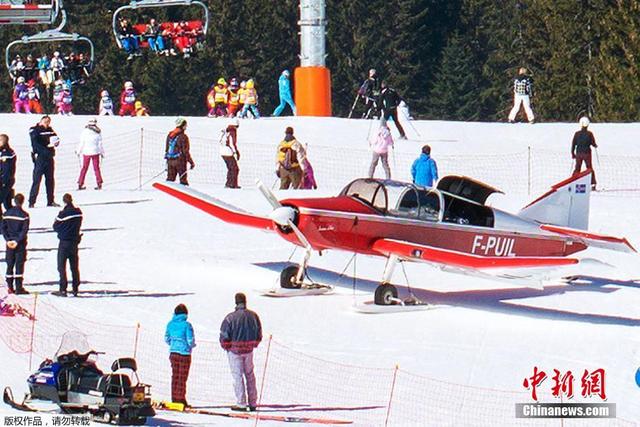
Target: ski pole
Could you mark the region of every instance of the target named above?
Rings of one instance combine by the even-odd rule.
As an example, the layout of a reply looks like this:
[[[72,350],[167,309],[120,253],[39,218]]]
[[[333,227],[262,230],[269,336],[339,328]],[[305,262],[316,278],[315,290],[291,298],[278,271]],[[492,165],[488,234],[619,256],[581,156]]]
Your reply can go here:
[[[162,174],[166,172],[167,172],[167,168],[165,167],[162,171],[155,175],[151,178],[140,185],[137,189],[138,190],[139,190],[144,186],[155,179]]]
[[[352,118],[352,115],[355,108],[360,95],[357,93],[356,92],[356,96],[353,103],[347,118]]]
[[[420,134],[412,123],[409,117],[404,108],[400,111],[402,111],[403,115],[407,122],[415,133],[417,134],[419,138],[421,138],[421,134]]]
[[[599,155],[597,147],[594,147],[595,152],[596,154],[596,158],[599,169],[600,167],[600,162]]]

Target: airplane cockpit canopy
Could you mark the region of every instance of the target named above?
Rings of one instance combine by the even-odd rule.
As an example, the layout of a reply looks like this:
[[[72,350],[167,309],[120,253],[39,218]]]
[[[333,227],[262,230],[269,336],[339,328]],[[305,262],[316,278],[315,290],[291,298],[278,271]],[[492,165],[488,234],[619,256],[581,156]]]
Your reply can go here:
[[[354,198],[372,207],[384,215],[434,222],[446,222],[464,225],[470,225],[486,227],[494,227],[494,214],[492,209],[474,201],[470,200],[436,189],[417,186],[413,184],[398,181],[363,178],[353,181],[344,188],[340,195]]]

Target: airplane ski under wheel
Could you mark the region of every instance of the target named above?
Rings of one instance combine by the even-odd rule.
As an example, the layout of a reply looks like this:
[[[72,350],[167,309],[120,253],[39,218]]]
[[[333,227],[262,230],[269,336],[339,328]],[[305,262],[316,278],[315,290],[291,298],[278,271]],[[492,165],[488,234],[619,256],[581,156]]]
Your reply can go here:
[[[441,307],[440,305],[435,305],[422,302],[418,302],[411,304],[398,303],[389,305],[381,305],[377,304],[372,300],[356,303],[352,306],[355,312],[367,314],[381,314],[392,313],[409,312],[430,310]]]
[[[303,284],[300,288],[291,289],[289,288],[274,288],[260,291],[261,295],[271,297],[277,297],[281,298],[303,296],[327,295],[333,292],[334,288],[331,286],[319,284]]]

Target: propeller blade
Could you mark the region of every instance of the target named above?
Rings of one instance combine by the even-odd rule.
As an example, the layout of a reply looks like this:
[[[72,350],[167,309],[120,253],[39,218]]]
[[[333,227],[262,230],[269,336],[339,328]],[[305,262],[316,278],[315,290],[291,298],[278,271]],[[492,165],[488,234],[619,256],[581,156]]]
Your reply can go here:
[[[309,242],[302,232],[293,222],[293,221],[289,220],[288,225],[293,231],[296,235],[300,242],[304,245],[306,249],[311,250],[311,246]]]
[[[259,180],[257,180],[256,183],[258,188],[263,195],[267,200],[274,210],[282,207],[282,206],[273,193]]]

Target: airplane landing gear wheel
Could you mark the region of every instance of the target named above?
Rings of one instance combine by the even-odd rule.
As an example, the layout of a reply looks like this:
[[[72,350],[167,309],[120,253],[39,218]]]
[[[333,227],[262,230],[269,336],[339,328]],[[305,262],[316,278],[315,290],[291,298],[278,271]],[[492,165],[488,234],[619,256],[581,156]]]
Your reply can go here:
[[[296,277],[298,272],[299,266],[295,265],[290,265],[283,269],[280,276],[280,287],[288,289],[298,289],[301,287],[301,283],[296,283]]]
[[[374,296],[374,303],[377,305],[390,305],[395,304],[393,300],[398,298],[398,292],[394,285],[388,284],[381,284],[376,288]]]

